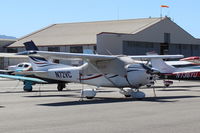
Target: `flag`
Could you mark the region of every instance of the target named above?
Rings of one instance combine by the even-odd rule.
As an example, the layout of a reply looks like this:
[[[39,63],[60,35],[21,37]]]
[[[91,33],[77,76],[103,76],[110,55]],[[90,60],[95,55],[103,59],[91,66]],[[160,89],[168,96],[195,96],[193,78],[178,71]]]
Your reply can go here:
[[[170,7],[166,5],[162,5],[159,7],[163,7],[168,8]]]

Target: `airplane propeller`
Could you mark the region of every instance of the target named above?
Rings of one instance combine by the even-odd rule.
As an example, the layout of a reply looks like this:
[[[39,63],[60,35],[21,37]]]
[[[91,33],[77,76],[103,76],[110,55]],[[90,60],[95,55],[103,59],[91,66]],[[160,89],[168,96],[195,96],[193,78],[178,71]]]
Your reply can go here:
[[[155,75],[153,74],[159,75],[160,73],[161,72],[157,70],[146,65],[141,63],[142,67],[146,70],[147,70],[147,74],[148,74]]]

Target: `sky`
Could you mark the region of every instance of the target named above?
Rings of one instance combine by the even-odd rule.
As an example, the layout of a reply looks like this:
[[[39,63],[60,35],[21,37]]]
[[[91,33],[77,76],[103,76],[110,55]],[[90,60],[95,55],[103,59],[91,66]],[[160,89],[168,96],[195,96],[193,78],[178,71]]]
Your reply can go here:
[[[3,35],[13,36],[19,38],[53,24],[58,23],[84,22],[111,20],[132,19],[154,17],[160,17],[161,11],[163,16],[167,15],[169,17],[177,24],[193,36],[200,39],[200,0],[0,0],[0,34]],[[160,8],[160,5],[166,5],[170,8]]]

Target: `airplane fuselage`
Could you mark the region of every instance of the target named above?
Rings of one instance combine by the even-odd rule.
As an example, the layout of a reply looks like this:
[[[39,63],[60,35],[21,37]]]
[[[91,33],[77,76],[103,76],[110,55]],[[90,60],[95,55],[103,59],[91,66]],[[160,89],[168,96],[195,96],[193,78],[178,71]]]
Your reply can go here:
[[[72,82],[88,84],[93,85],[100,87],[135,87],[135,88],[148,84],[150,76],[151,75],[147,74],[145,69],[140,69],[129,71],[128,70],[127,75],[122,76],[114,74],[109,74],[95,73],[84,75],[81,72],[81,68],[79,67],[65,67],[67,68],[63,68],[49,69],[48,70],[44,75],[44,72],[41,76],[38,72],[36,76],[42,78],[50,79],[65,82]]]
[[[200,80],[200,71],[198,72],[177,72],[168,74],[164,74],[161,76],[166,77],[168,77],[166,78],[171,79],[186,80]]]

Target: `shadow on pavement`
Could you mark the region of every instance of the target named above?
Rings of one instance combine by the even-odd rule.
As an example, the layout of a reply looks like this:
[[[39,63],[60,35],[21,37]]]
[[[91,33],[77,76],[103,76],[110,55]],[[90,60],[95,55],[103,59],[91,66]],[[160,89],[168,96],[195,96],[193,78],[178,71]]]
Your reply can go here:
[[[37,105],[41,106],[50,106],[54,107],[59,106],[72,106],[81,105],[98,104],[103,104],[114,103],[131,102],[135,102],[139,101],[146,102],[176,102],[179,100],[177,99],[192,98],[199,98],[200,96],[166,96],[162,97],[148,97],[142,100],[138,100],[133,98],[109,98],[101,97],[97,97],[91,100],[85,100],[85,99],[82,101],[72,101],[60,102],[52,103],[40,104]]]

